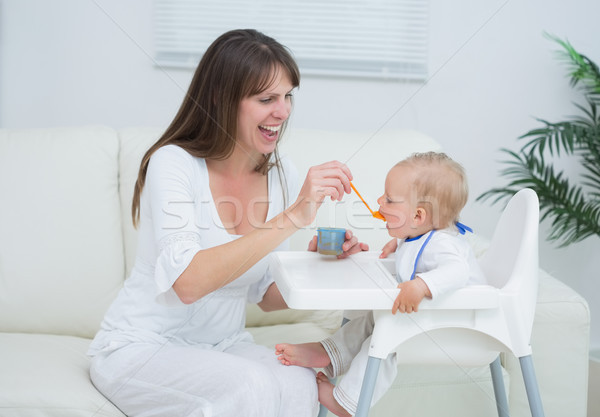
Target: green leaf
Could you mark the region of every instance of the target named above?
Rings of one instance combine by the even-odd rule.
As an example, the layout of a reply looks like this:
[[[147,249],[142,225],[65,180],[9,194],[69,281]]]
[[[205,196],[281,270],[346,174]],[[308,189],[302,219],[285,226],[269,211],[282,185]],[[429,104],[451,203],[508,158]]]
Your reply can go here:
[[[571,85],[581,90],[587,101],[587,107],[575,103],[575,107],[580,113],[565,120],[557,122],[536,119],[542,126],[530,130],[517,139],[526,141],[519,151],[514,151],[504,148],[500,149],[505,158],[500,162],[505,166],[500,172],[508,185],[490,189],[477,197],[477,201],[490,201],[494,204],[506,201],[519,190],[526,187],[531,188],[539,195],[541,219],[549,221],[552,227],[547,238],[563,247],[594,235],[600,237],[600,116],[597,108],[600,103],[600,72],[597,65],[587,57],[577,52],[569,42],[547,34],[545,35],[561,46],[560,57],[568,66]],[[554,166],[556,159],[568,155],[575,155],[584,170],[580,175],[571,178],[564,172],[556,170]]]

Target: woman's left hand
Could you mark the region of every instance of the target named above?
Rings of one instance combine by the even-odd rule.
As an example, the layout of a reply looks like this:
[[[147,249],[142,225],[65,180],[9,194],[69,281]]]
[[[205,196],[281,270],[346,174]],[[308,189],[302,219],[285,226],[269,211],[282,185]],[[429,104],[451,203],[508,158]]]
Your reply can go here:
[[[369,251],[369,246],[365,243],[359,242],[357,238],[353,235],[352,231],[347,229],[346,231],[345,240],[342,246],[343,253],[337,256],[338,259],[342,259],[347,257],[353,254],[363,251]],[[308,247],[308,251],[317,252],[317,236],[313,236],[312,240],[309,243]]]

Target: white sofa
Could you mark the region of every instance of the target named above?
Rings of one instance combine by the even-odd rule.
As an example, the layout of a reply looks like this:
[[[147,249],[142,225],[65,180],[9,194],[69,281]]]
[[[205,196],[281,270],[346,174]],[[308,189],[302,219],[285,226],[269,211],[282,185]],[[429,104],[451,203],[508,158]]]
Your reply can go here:
[[[123,416],[120,412],[96,390],[89,380],[86,350],[97,329],[105,311],[131,269],[136,245],[136,236],[130,220],[131,194],[141,155],[160,133],[157,129],[135,128],[116,130],[106,127],[76,127],[70,128],[0,130],[0,417],[58,416],[62,417]],[[586,417],[589,326],[589,309],[584,299],[567,286],[542,271],[532,342],[534,362],[547,417]],[[354,183],[371,205],[382,192],[384,175],[394,162],[415,151],[441,149],[435,141],[417,132],[405,131],[383,131],[375,134],[294,130],[284,139],[283,151],[291,155],[302,176],[309,166],[334,158],[348,163],[355,176]],[[456,415],[480,417],[496,415],[489,373],[485,368],[468,370],[433,366],[429,367],[402,367],[393,388],[373,409],[372,416],[427,416]],[[297,342],[318,340],[334,331],[341,321],[341,312],[307,311],[260,312],[254,305],[248,307],[247,323],[258,342],[270,346],[280,341]],[[353,228],[358,236],[377,250],[389,239],[381,223],[371,218],[358,200],[352,195],[340,204],[326,203],[313,226],[333,225]],[[517,361],[507,355],[503,361],[512,415],[518,417],[530,415]],[[307,228],[292,237],[292,249],[303,250],[315,229]]]

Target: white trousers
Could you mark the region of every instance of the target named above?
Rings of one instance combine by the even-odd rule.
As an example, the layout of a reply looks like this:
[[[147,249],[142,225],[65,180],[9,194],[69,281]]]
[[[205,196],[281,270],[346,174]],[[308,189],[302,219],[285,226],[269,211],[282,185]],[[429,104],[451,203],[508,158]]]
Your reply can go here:
[[[357,405],[367,364],[371,337],[374,326],[373,312],[369,311],[353,318],[344,325],[333,335],[329,338],[321,341],[331,360],[331,364],[324,371],[328,377],[332,378],[343,375],[342,379],[333,390],[334,399],[353,416],[356,412]],[[371,406],[377,402],[387,391],[392,384],[397,375],[397,362],[395,352],[381,362],[376,382]]]
[[[101,354],[92,358],[90,372],[93,383],[103,394],[129,417],[234,417],[315,417],[318,412],[318,396],[315,374],[312,369],[281,365],[272,350],[252,343],[244,342],[234,345],[222,352],[189,346],[159,345],[135,343],[106,354]]]

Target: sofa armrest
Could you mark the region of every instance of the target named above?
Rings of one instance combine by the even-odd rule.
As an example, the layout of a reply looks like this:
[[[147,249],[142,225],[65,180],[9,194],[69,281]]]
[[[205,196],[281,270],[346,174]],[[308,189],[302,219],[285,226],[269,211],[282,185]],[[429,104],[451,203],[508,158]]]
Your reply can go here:
[[[531,341],[533,360],[541,397],[546,417],[559,417],[563,416],[586,417],[587,413],[588,371],[589,363],[590,312],[586,300],[572,289],[543,270],[540,269],[538,297]],[[511,375],[509,398],[511,416],[530,416],[526,393],[518,359],[511,355],[503,355],[502,361],[504,366]]]

